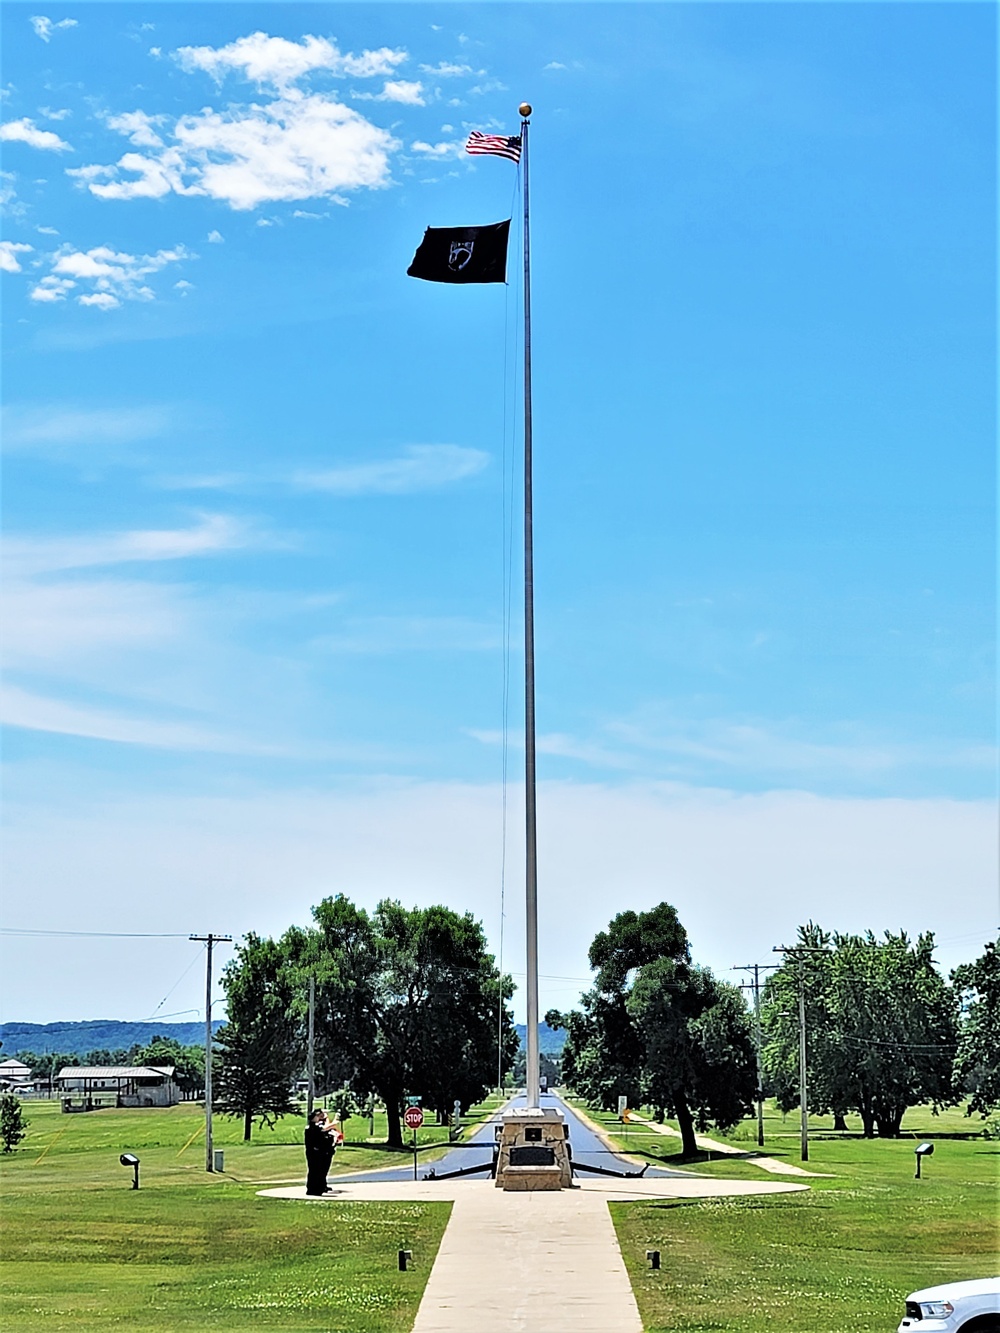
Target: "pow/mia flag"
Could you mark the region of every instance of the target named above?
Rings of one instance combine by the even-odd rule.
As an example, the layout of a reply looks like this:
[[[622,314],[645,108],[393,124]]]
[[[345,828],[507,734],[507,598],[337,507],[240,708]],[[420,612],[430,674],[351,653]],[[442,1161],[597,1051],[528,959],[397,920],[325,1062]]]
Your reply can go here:
[[[506,281],[506,262],[510,219],[498,223],[479,226],[440,228],[428,228],[407,272],[409,276],[429,281],[460,284],[471,283],[502,283]]]

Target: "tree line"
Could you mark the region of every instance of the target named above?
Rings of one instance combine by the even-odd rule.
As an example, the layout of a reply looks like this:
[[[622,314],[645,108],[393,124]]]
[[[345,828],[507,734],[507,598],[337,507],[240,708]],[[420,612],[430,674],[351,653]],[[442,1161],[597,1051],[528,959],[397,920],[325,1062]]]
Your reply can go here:
[[[576,1010],[564,1014],[550,1010],[545,1021],[568,1032],[560,1069],[564,1084],[593,1104],[613,1111],[620,1097],[677,1119],[685,1155],[696,1153],[695,1131],[728,1130],[750,1113],[756,1096],[774,1096],[781,1110],[791,1109],[799,1099],[799,997],[804,1001],[810,1106],[843,1129],[849,1111],[860,1116],[865,1136],[897,1137],[906,1108],[927,1103],[938,1109],[968,1099],[967,1112],[988,1116],[1000,1106],[1000,961],[995,944],[988,944],[982,957],[953,971],[949,983],[934,966],[932,933],[910,940],[905,933],[852,935],[827,932],[810,922],[764,985],[760,1007],[760,1065],[764,1079],[759,1083],[755,1020],[741,989],[693,962],[688,939],[673,907],[663,902],[648,912],[623,911],[594,939],[588,955],[596,979]]]
[[[310,979],[315,991],[315,1066],[319,1087],[348,1090],[362,1104],[377,1096],[386,1107],[389,1147],[403,1147],[401,1118],[407,1093],[419,1094],[425,1108],[446,1116],[458,1101],[465,1108],[479,1100],[512,1067],[518,1044],[508,1003],[514,983],[497,969],[479,922],[442,906],[408,909],[386,898],[370,914],[339,894],[316,905],[310,928],[291,927],[277,940],[248,933],[221,975],[227,998],[227,1022],[217,1033],[218,1073],[213,1065],[215,1097],[220,1109],[243,1119],[246,1140],[254,1122],[272,1124],[277,1117],[299,1110],[293,1087],[305,1068]]]
[[[155,1035],[147,1044],[135,1043],[126,1048],[95,1048],[83,1054],[55,1052],[40,1054],[28,1049],[17,1050],[15,1057],[30,1068],[33,1079],[53,1081],[62,1069],[68,1067],[133,1066],[174,1066],[176,1082],[185,1096],[194,1096],[204,1089],[205,1053],[202,1045],[184,1045],[167,1035]]]

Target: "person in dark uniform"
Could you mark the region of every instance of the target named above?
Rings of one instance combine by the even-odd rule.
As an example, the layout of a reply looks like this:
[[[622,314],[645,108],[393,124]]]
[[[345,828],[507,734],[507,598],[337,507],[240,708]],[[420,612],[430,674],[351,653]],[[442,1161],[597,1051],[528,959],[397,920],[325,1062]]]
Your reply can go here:
[[[328,1120],[326,1112],[321,1109],[317,1109],[312,1112],[304,1134],[307,1174],[306,1194],[310,1196],[321,1196],[329,1191],[327,1176],[334,1156],[336,1145],[336,1132],[333,1123]]]

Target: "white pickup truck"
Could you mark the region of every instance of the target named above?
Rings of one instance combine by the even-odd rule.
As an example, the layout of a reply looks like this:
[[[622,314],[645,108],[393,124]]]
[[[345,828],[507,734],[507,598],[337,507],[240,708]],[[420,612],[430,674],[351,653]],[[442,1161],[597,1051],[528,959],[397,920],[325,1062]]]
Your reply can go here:
[[[904,1316],[898,1327],[897,1333],[1000,1333],[1000,1277],[978,1280],[947,1283],[914,1292],[906,1299]]]

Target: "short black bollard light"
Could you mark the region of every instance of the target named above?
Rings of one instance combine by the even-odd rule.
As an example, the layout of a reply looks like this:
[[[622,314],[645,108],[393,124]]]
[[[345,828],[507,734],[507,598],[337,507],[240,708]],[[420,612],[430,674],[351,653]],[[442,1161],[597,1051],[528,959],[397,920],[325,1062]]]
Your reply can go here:
[[[932,1155],[934,1151],[934,1144],[930,1142],[923,1142],[918,1145],[915,1150],[916,1158],[916,1164],[915,1179],[921,1179],[921,1164],[924,1157]]]
[[[412,1251],[402,1249],[398,1251],[398,1268],[400,1272],[406,1272],[408,1269],[408,1264],[412,1263]]]
[[[650,1265],[651,1270],[655,1271],[660,1270],[661,1264],[661,1252],[658,1250],[646,1250],[646,1258]]]
[[[132,1187],[135,1191],[139,1189],[139,1172],[140,1160],[136,1155],[125,1153],[120,1155],[120,1165],[127,1167],[132,1167],[134,1172]]]

